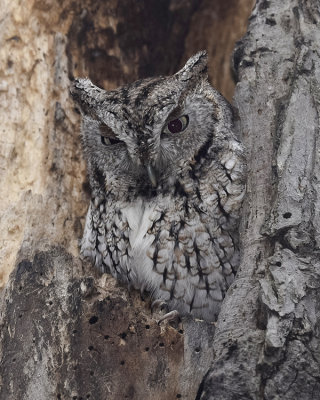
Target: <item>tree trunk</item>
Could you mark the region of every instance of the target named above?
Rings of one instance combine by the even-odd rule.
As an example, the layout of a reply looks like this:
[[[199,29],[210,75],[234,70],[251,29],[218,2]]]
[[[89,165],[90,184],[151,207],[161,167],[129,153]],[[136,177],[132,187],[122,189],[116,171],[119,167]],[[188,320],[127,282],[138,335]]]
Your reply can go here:
[[[231,100],[233,87],[229,66],[230,53],[236,39],[243,35],[252,0],[229,0],[212,2],[208,0],[96,1],[43,1],[27,0],[22,5],[5,0],[0,33],[2,72],[0,90],[2,109],[1,187],[0,205],[4,215],[0,222],[2,283],[15,265],[2,296],[0,345],[1,363],[0,399],[142,399],[320,399],[319,301],[319,233],[320,229],[318,128],[319,124],[319,6],[316,0],[258,1],[250,19],[247,35],[237,45],[234,55],[235,72],[238,78],[234,103],[239,115],[237,125],[248,152],[248,182],[241,229],[242,263],[235,282],[229,290],[216,325],[188,319],[177,326],[157,325],[158,315],[151,315],[149,300],[120,286],[107,274],[102,275],[78,259],[78,247],[89,197],[79,137],[79,118],[68,95],[69,78],[87,75],[97,84],[109,89],[145,76],[172,73],[194,52],[208,47],[213,84]]]
[[[224,303],[216,328],[213,345],[215,356],[212,366],[202,385],[202,399],[320,399],[320,371],[319,310],[320,294],[317,290],[320,285],[319,236],[320,231],[319,140],[320,59],[318,45],[320,38],[320,10],[318,1],[282,0],[267,1],[258,1],[249,21],[248,32],[237,46],[234,55],[235,68],[239,79],[235,94],[235,105],[239,112],[239,127],[248,151],[248,170],[247,193],[243,211],[243,222],[241,234],[243,251],[240,271]]]

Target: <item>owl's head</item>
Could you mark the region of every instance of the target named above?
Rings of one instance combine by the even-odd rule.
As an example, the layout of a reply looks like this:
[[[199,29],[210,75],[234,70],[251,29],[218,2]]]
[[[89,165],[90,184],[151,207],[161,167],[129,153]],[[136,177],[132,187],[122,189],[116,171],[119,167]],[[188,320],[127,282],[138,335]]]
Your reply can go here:
[[[89,79],[76,79],[71,89],[71,94],[80,107],[83,118],[82,127],[83,144],[88,164],[90,181],[92,189],[119,196],[129,193],[136,195],[149,196],[161,192],[169,191],[188,174],[190,174],[194,165],[202,162],[202,158],[210,151],[213,157],[226,146],[233,136],[231,111],[227,101],[208,83],[207,70],[207,54],[203,51],[190,58],[182,69],[172,76],[143,79],[113,91],[106,91],[93,85]]]

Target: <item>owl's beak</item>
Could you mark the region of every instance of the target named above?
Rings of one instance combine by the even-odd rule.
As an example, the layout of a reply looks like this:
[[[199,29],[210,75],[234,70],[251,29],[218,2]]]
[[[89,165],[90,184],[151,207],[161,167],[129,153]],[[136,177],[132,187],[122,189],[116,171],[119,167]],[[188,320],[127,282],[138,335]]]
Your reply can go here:
[[[154,168],[154,167],[149,164],[148,164],[146,168],[147,170],[148,176],[152,185],[154,188],[157,187],[157,179],[156,172]]]

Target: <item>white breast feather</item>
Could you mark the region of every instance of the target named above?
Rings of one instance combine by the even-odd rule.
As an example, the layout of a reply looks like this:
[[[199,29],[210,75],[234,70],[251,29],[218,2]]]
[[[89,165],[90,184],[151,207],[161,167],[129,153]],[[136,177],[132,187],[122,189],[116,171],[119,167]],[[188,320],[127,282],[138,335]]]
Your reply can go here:
[[[137,200],[121,210],[124,218],[126,219],[130,229],[129,233],[130,253],[130,267],[132,271],[131,277],[134,287],[141,289],[147,289],[153,291],[155,287],[159,285],[160,275],[159,277],[152,273],[152,260],[147,255],[148,250],[154,241],[154,236],[147,233],[152,224],[152,222],[156,213],[154,204],[150,204],[146,205],[142,200]]]

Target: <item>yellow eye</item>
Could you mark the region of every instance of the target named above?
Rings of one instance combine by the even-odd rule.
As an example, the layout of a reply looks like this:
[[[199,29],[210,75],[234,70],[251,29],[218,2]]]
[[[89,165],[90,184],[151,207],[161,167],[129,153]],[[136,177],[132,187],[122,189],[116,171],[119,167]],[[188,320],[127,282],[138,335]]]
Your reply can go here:
[[[101,137],[101,142],[105,145],[112,145],[120,143],[122,143],[122,141],[116,138],[110,138],[102,136]]]
[[[189,119],[188,115],[184,115],[180,117],[170,121],[164,128],[163,131],[163,133],[172,133],[174,134],[179,133],[185,130],[188,125],[189,121]]]
[[[105,145],[111,145],[115,144],[122,143],[122,141],[116,137],[116,136],[112,130],[111,128],[104,124],[101,124],[100,127],[101,139],[101,143]]]

